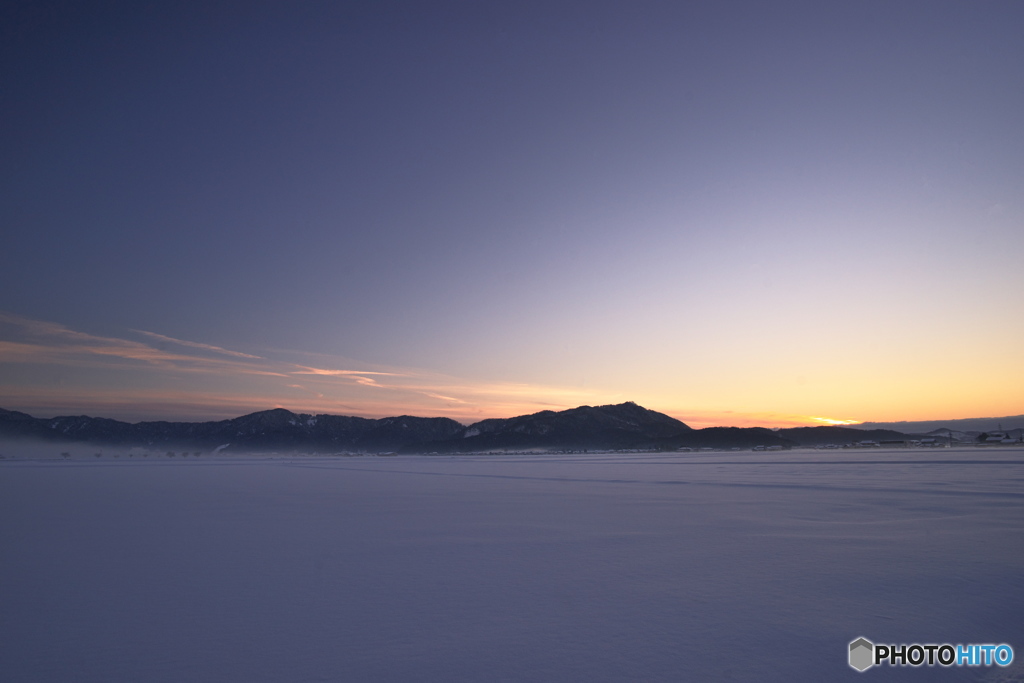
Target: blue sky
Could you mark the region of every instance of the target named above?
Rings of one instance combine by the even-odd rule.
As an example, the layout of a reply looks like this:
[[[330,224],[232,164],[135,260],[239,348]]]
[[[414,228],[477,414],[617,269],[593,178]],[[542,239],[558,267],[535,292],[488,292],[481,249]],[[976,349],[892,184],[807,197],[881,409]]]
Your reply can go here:
[[[698,424],[785,424],[835,420],[934,419],[1024,413],[1024,268],[1023,6],[1015,2],[663,3],[189,3],[15,3],[5,8],[0,95],[0,218],[5,226],[0,263],[0,406],[41,414],[85,412],[129,419],[225,416],[266,407],[374,416],[405,413],[474,419],[629,399]],[[336,373],[298,375],[303,367]]]

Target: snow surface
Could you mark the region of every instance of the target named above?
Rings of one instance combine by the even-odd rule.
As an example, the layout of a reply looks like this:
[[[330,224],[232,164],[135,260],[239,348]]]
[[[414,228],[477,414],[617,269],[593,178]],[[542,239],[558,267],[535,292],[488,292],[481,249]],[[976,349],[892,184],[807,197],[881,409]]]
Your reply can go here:
[[[0,681],[202,682],[321,681],[1021,681],[1024,636],[1024,449],[540,456],[263,457],[10,459],[0,460]],[[872,668],[861,675],[847,666],[847,643],[861,635],[875,642],[1010,643],[1018,659],[1011,668]]]

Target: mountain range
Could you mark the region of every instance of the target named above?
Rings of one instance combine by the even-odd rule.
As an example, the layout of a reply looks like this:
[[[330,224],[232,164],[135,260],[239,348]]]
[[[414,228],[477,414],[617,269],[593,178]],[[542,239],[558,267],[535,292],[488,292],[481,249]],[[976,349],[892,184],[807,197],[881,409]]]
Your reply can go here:
[[[453,438],[465,430],[463,425],[451,419],[403,416],[378,419],[344,416],[296,414],[284,409],[267,410],[228,420],[208,422],[150,422],[128,423],[109,419],[80,416],[45,419],[0,409],[0,436],[29,438],[63,442],[77,442],[100,445],[130,447],[183,447],[210,450],[223,446],[238,450],[286,450],[352,452],[377,452],[394,450],[403,445]]]
[[[0,409],[0,437],[130,448],[175,448],[242,451],[287,451],[333,453],[454,453],[540,450],[557,451],[706,448],[788,447],[850,444],[865,440],[907,440],[907,434],[894,430],[823,426],[782,429],[715,427],[697,430],[672,417],[628,402],[616,405],[586,406],[560,411],[546,411],[504,419],[488,419],[467,426],[448,418],[403,416],[374,419],[348,416],[298,414],[281,408],[258,412],[228,420],[201,422],[172,422],[160,421],[131,423],[85,416],[38,418],[20,412]]]

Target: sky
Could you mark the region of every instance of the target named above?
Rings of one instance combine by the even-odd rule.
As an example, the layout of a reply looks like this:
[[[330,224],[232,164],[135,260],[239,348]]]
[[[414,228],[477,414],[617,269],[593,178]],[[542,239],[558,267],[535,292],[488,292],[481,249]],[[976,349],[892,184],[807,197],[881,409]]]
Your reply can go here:
[[[123,419],[221,419],[268,408],[374,417],[401,414],[450,417],[464,421],[631,400],[694,425],[776,426],[1024,414],[1024,3],[1016,2],[414,2],[253,2],[12,2],[0,12],[0,407],[37,415],[86,414]]]

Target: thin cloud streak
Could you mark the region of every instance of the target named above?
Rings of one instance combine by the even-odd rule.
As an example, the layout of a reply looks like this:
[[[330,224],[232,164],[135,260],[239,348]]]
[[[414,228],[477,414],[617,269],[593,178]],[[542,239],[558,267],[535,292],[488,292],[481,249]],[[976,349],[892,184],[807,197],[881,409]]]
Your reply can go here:
[[[52,345],[18,342],[0,342],[0,362],[90,364],[95,366],[110,365],[98,359],[88,359],[89,355],[127,360],[142,361],[155,366],[169,367],[174,361],[197,361],[192,357],[165,353],[145,346],[129,347],[114,344],[100,345]]]
[[[440,400],[462,404],[466,404],[466,401],[457,398],[434,393],[430,392],[421,392],[426,396],[431,398],[435,398]]]
[[[71,330],[59,324],[45,321],[39,321],[0,312],[0,323],[5,323],[20,329],[29,336],[52,341],[48,344],[38,343],[33,345],[41,354],[92,354],[104,356],[110,356],[156,364],[168,362],[218,362],[210,359],[166,352],[140,342],[118,338],[104,337]],[[51,343],[56,339],[66,343],[60,344]]]
[[[137,333],[142,334],[161,341],[177,344],[193,348],[197,348],[236,357],[259,360],[263,360],[263,357],[235,351],[212,345],[178,339],[164,335],[142,330],[131,330]]]
[[[370,375],[393,376],[404,376],[399,373],[370,371],[356,370],[341,370],[327,369],[299,366],[304,369],[292,372],[291,374],[304,375],[333,376],[355,376]]]
[[[137,361],[158,369],[181,372],[218,374],[231,373],[288,377],[286,373],[273,371],[235,362],[165,352],[133,341],[123,345],[120,340],[83,335],[76,337],[79,341],[88,341],[94,343],[50,345],[35,343],[0,341],[0,363],[42,364],[72,366],[86,368],[104,368],[125,367],[117,361]]]

